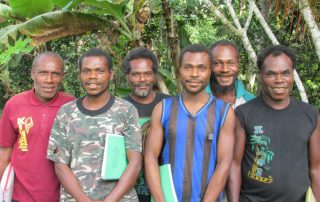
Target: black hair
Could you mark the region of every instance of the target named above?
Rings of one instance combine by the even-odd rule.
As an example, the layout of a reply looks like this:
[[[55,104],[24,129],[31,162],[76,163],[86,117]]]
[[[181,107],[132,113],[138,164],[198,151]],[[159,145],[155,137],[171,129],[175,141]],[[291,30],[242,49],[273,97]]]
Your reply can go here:
[[[257,61],[257,66],[260,72],[262,70],[265,59],[270,55],[272,55],[274,57],[281,56],[279,55],[285,54],[291,59],[292,63],[292,68],[296,70],[297,64],[296,54],[289,48],[285,46],[281,45],[272,45],[274,46],[270,46],[260,51]]]
[[[138,47],[133,49],[128,53],[123,62],[124,73],[127,74],[129,74],[131,70],[130,61],[137,59],[148,59],[152,61],[152,69],[155,74],[157,74],[158,68],[158,62],[157,58],[153,52],[150,49],[142,47]]]
[[[38,63],[38,60],[43,57],[45,56],[49,56],[57,58],[61,63],[62,65],[62,69],[64,66],[64,61],[60,55],[56,53],[50,51],[46,51],[46,52],[41,53],[35,57],[32,64],[32,68],[33,68],[37,67]]]
[[[238,46],[234,43],[228,40],[223,39],[221,40],[220,40],[212,44],[209,49],[212,54],[213,49],[219,46],[229,46],[233,47],[236,51],[236,55],[238,60],[240,59],[240,55]]]
[[[83,59],[86,57],[96,56],[99,57],[104,57],[107,63],[107,68],[108,66],[109,71],[112,70],[113,65],[112,60],[109,54],[103,50],[98,48],[93,48],[89,50],[81,55],[78,61],[78,64],[81,70]]]
[[[187,52],[196,53],[204,52],[208,54],[210,62],[210,67],[212,67],[213,63],[213,59],[210,53],[209,49],[208,49],[204,46],[201,44],[191,44],[187,46],[181,51],[179,58],[179,66],[181,66],[182,62],[182,60],[184,56]]]

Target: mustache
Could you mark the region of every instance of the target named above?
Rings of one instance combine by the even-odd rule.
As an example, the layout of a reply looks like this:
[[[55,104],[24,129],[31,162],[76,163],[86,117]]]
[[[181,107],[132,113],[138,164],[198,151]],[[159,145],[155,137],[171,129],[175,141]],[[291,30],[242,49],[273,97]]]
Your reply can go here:
[[[235,75],[233,74],[228,74],[220,73],[215,76],[219,76],[230,77]]]
[[[99,83],[98,82],[90,81],[86,81],[85,84],[87,85],[94,84],[98,85]]]
[[[203,83],[203,80],[195,79],[188,79],[184,81],[189,82],[194,82]]]
[[[146,84],[143,83],[141,84],[137,84],[133,86],[137,87],[144,86],[148,87],[152,87],[153,85],[154,84],[150,84],[144,83]]]

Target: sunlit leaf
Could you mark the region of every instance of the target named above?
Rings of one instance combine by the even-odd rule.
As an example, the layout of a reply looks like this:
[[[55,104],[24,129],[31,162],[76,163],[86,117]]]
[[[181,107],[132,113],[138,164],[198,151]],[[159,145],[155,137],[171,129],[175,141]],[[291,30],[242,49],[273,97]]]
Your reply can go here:
[[[26,18],[31,18],[35,16],[39,15],[43,13],[49,12],[53,10],[54,6],[51,0],[10,0],[9,3],[14,13],[18,15],[19,16]]]
[[[0,30],[0,43],[8,45],[9,37],[15,39],[18,32],[20,32],[25,35],[26,35],[32,39],[32,44],[34,45],[38,44],[66,36],[79,34],[97,30],[104,28],[106,29],[109,25],[107,22],[98,17],[88,14],[81,13],[77,12],[61,11],[57,11],[55,12],[51,12],[37,16],[23,23],[9,26]]]

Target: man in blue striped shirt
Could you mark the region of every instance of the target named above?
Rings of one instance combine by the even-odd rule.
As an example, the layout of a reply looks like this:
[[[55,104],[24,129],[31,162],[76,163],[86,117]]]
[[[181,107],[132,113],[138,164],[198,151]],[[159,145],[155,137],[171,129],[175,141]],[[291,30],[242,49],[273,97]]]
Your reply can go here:
[[[168,98],[158,104],[155,108],[152,115],[151,131],[147,140],[145,156],[145,165],[147,182],[151,190],[152,195],[155,201],[165,201],[162,191],[160,181],[158,157],[161,156],[161,164],[170,164],[172,169],[173,183],[177,195],[178,201],[214,201],[219,200],[228,176],[232,158],[234,141],[234,113],[232,107],[227,103],[207,93],[205,89],[209,82],[213,60],[208,49],[198,44],[194,44],[186,47],[181,53],[179,60],[179,75],[183,90],[181,94],[175,97]]]

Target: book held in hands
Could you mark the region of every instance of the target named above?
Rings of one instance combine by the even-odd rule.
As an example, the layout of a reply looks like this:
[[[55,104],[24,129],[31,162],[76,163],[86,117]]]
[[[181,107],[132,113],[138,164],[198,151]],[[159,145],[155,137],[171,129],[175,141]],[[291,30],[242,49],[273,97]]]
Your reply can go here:
[[[126,150],[125,145],[124,137],[123,135],[111,134],[107,134],[106,136],[104,152],[102,167],[101,176],[103,180],[115,180],[120,179],[120,178],[127,166]]]
[[[173,182],[172,174],[171,169],[171,165],[169,164],[165,164],[159,167],[161,185],[163,193],[164,198],[166,202],[178,202]],[[154,200],[152,197],[151,201],[154,202]]]
[[[11,163],[9,163],[5,170],[1,179],[0,186],[0,196],[1,202],[11,202],[13,193],[14,175],[14,171],[12,166]]]

